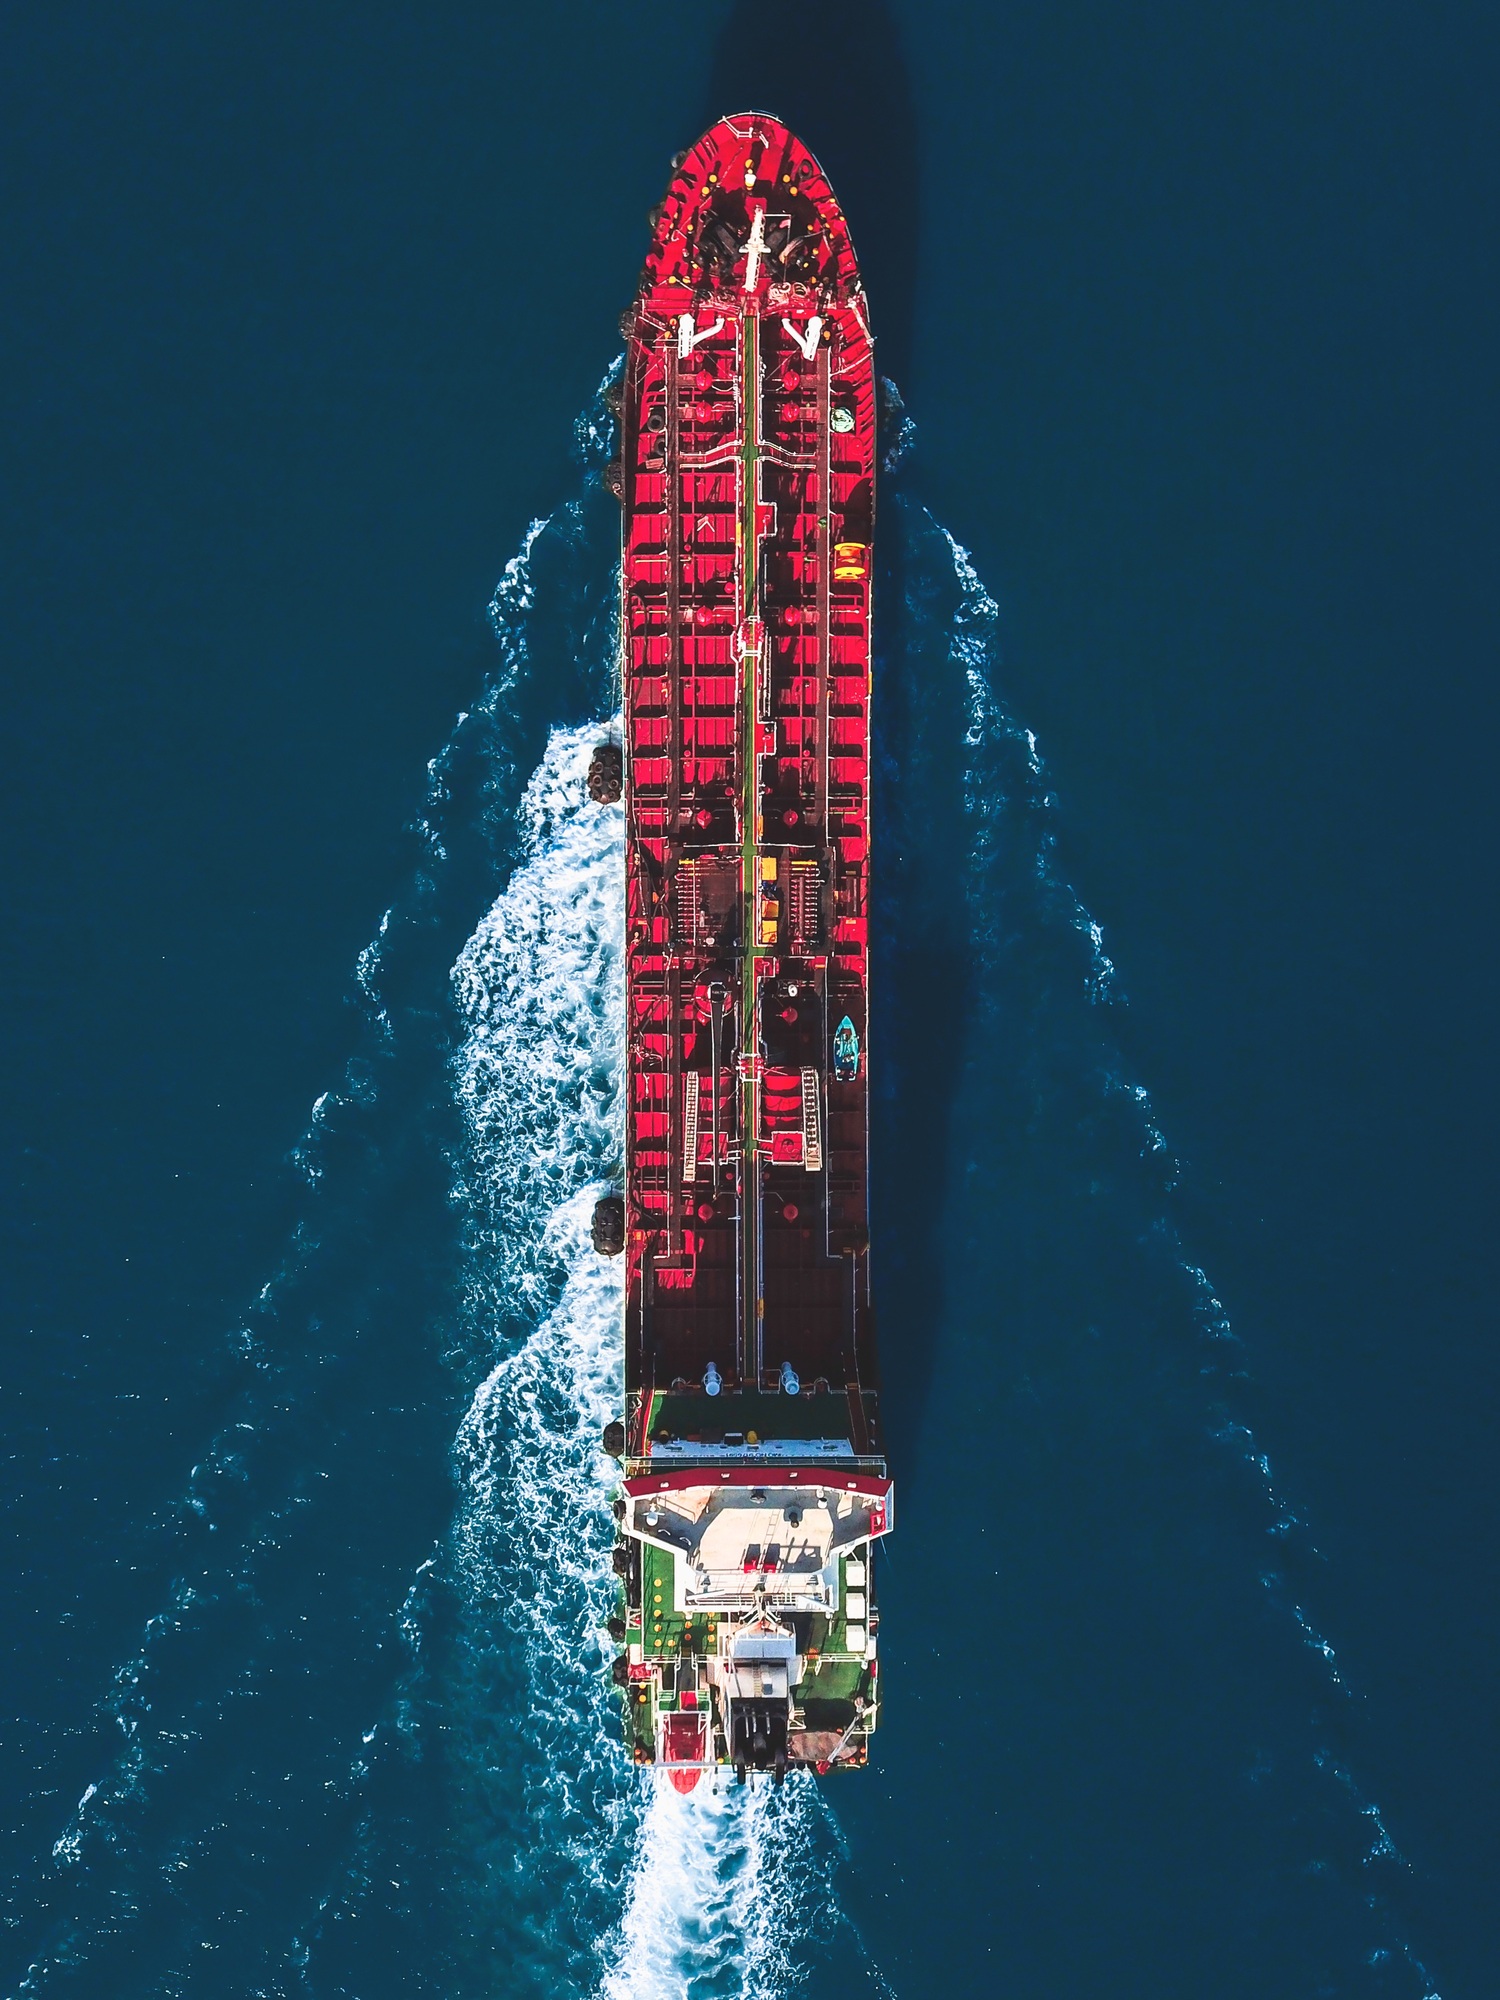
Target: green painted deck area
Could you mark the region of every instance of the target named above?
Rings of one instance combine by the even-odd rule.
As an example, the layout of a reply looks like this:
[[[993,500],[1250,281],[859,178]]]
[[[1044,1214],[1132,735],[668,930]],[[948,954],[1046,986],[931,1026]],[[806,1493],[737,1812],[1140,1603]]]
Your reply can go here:
[[[864,1691],[868,1670],[864,1660],[848,1658],[810,1662],[796,1692],[798,1705],[805,1706],[808,1701],[852,1701],[854,1695]]]
[[[685,1617],[674,1608],[674,1556],[649,1544],[643,1544],[642,1589],[642,1649],[645,1659],[676,1656],[686,1650],[701,1655],[711,1653],[716,1646],[717,1618],[712,1616]]]
[[[713,1398],[700,1394],[675,1395],[658,1391],[653,1398],[648,1430],[654,1440],[663,1431],[673,1440],[721,1444],[727,1435],[747,1438],[752,1431],[761,1440],[819,1440],[850,1441],[849,1403],[845,1393],[803,1393],[795,1396],[757,1391],[725,1392]]]

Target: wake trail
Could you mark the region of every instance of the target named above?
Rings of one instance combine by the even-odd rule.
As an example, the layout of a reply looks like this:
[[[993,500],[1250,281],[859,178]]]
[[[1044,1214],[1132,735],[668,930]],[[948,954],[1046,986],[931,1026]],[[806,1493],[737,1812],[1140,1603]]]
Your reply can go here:
[[[701,1785],[688,1799],[626,1764],[609,1672],[613,1467],[599,1441],[622,1396],[621,1271],[588,1243],[593,1198],[619,1178],[623,1137],[623,817],[587,799],[586,768],[602,729],[617,728],[617,515],[598,487],[614,434],[604,397],[618,362],[576,427],[582,492],[529,527],[494,596],[499,663],[428,768],[410,876],[354,966],[355,1046],[291,1153],[301,1190],[284,1256],[231,1335],[228,1410],[155,1536],[171,1581],[99,1705],[100,1732],[114,1739],[32,1878],[12,1890],[29,1964],[12,1991],[221,1992],[231,1961],[247,1993],[314,1996],[383,1988],[456,2000],[493,1991],[606,2000],[782,2000],[827,1978],[888,1993],[837,1894],[846,1851],[832,1805],[811,1778],[771,1788]],[[1036,743],[999,698],[998,610],[961,545],[899,489],[888,503],[905,589],[883,643],[902,655],[881,779],[890,882],[880,923],[951,966],[979,1024],[1019,1023],[1016,1096],[1063,1090],[1099,1161],[1128,1163],[1130,1217],[1192,1357],[1203,1431],[1246,1478],[1271,1555],[1256,1576],[1337,1702],[1352,1701],[1343,1667],[1306,1606],[1315,1544],[1235,1403],[1246,1355],[1212,1283],[1184,1246],[1171,1206],[1182,1171],[1110,1025],[1128,1003],[1102,933],[1058,865],[1055,800]],[[1313,1738],[1308,1764],[1357,1832],[1368,1893],[1367,1945],[1437,2000],[1385,1889],[1407,1865],[1331,1734]],[[391,1305],[388,1256],[416,1230],[435,1278],[425,1324]],[[914,1040],[891,1034],[886,1105],[925,1080]],[[910,447],[912,427],[887,384],[887,473]],[[371,1478],[406,1454],[422,1504],[409,1519],[395,1481]],[[291,1681],[300,1688],[296,1729],[265,1697]],[[929,690],[936,661],[954,684],[946,707]]]
[[[729,1993],[747,2000],[779,2000],[810,1981],[804,1944],[840,1922],[828,1863],[827,1812],[810,1777],[796,1773],[779,1792],[765,1787],[700,1787],[684,1799],[663,1782],[652,1783],[641,1827],[639,1859],[629,1880],[624,1913],[611,1945],[599,2000],[702,2000]]]

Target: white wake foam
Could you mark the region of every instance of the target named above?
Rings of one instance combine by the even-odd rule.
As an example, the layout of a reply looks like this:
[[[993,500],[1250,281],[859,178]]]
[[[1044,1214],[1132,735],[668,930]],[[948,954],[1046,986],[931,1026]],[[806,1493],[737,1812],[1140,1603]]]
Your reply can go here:
[[[779,1795],[762,1783],[713,1789],[706,1778],[685,1798],[660,1778],[653,1783],[640,1831],[638,1859],[629,1877],[624,1915],[610,1948],[599,2000],[688,2000],[731,1993],[746,2000],[781,2000],[800,1983],[794,1944],[837,1921],[817,1833],[825,1820],[811,1779],[794,1775]]]
[[[623,815],[587,799],[587,771],[599,724],[555,729],[516,811],[519,865],[454,964],[451,989],[464,1029],[451,1074],[467,1137],[454,1188],[467,1223],[462,1322],[471,1358],[484,1370],[454,1444],[460,1499],[448,1542],[461,1632],[457,1707],[468,1804],[489,1830],[477,1856],[476,1928],[517,1959],[518,1990],[540,1989],[551,1967],[556,1991],[577,1991],[590,1981],[609,1908],[599,1895],[634,1787],[622,1753],[601,1626],[612,1608],[610,1464],[601,1451],[602,1425],[622,1407],[622,1270],[589,1245],[592,1203],[620,1166],[623,1054]],[[496,1736],[505,1741],[504,1768],[497,1768]]]
[[[616,1169],[620,1154],[620,1091],[623,1056],[623,819],[619,809],[595,806],[586,796],[587,771],[598,725],[555,731],[518,808],[525,858],[461,954],[453,972],[454,997],[466,1031],[455,1065],[455,1084],[470,1140],[461,1186],[476,1251],[470,1277],[488,1296],[471,1301],[471,1313],[490,1305],[503,1315],[535,1305],[568,1262],[568,1233],[556,1220],[571,1198]]]

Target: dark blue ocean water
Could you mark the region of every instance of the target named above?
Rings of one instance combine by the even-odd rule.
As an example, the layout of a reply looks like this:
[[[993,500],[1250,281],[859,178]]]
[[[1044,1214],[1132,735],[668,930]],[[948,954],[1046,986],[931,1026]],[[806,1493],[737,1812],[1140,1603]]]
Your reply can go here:
[[[830,1980],[849,1993],[1180,2000],[1497,1993],[1494,1057],[1497,21],[1479,6],[706,6],[695,11],[59,5],[0,22],[0,641],[4,666],[4,1676],[0,1686],[0,1993],[61,1996],[788,1995]],[[588,1207],[615,1149],[618,816],[582,803],[581,777],[610,689],[615,505],[597,486],[609,425],[598,399],[669,155],[719,111],[754,100],[796,121],[842,189],[913,434],[896,439],[881,513],[877,1269],[901,1524],[881,1581],[887,1702],[874,1770],[859,1780],[681,1801],[643,1789],[612,1752],[597,1635],[611,1530],[597,1428],[614,1401],[614,1275],[583,1247]]]

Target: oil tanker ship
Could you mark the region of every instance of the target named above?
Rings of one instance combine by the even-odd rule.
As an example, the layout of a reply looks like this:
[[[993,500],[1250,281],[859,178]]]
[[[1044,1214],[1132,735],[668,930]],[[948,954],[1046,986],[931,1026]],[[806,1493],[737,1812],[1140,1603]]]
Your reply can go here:
[[[880,1709],[873,1551],[892,1526],[892,1487],[883,1452],[869,1266],[868,1194],[871,634],[876,408],[871,328],[850,234],[830,184],[807,148],[771,115],[726,117],[674,163],[636,298],[622,319],[627,346],[618,407],[621,452],[606,477],[622,504],[623,743],[601,749],[591,778],[596,797],[624,796],[627,1049],[624,1193],[595,1210],[595,1246],[625,1256],[625,1411],[604,1440],[622,1466],[615,1562],[623,1600],[613,1625],[629,1752],[689,1792],[705,1771],[839,1770],[864,1765]]]

